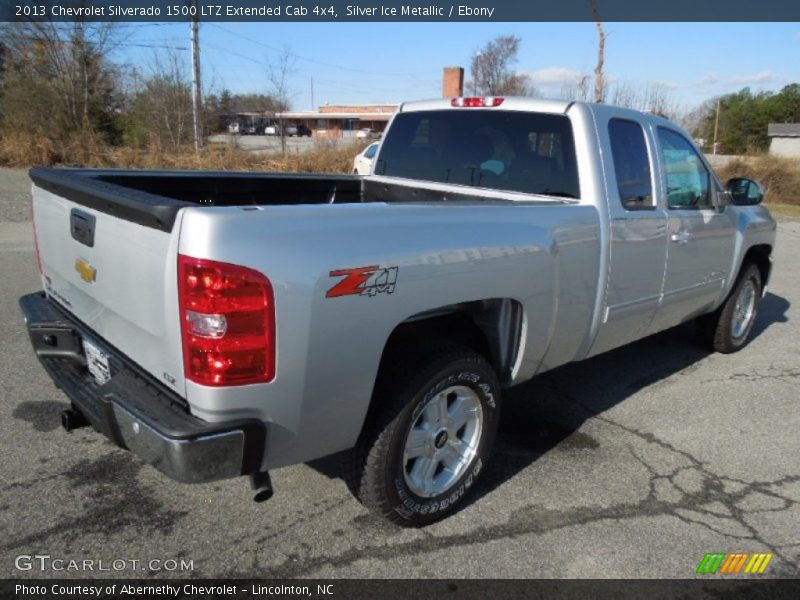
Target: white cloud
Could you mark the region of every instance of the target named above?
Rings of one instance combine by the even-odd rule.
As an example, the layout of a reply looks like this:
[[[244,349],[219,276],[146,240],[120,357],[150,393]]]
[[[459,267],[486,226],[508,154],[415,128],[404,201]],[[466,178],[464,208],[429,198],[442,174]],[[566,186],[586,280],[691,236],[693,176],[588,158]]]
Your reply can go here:
[[[762,85],[779,83],[785,81],[785,77],[779,74],[769,70],[765,70],[749,75],[741,75],[729,77],[720,77],[712,73],[708,74],[696,82],[696,85],[703,87],[719,87],[729,88],[735,86]]]
[[[558,89],[562,87],[576,84],[584,75],[579,71],[560,66],[554,66],[546,68],[522,72],[529,77],[534,86],[543,88],[554,89]]]
[[[674,90],[679,88],[681,86],[677,83],[672,81],[661,80],[657,80],[653,83],[667,90]]]
[[[771,71],[762,71],[752,75],[742,76],[737,76],[730,79],[730,82],[737,85],[742,85],[763,84],[776,82],[781,78],[775,73]]]
[[[698,85],[703,86],[712,85],[716,84],[720,82],[720,78],[715,74],[709,73],[697,82]]]

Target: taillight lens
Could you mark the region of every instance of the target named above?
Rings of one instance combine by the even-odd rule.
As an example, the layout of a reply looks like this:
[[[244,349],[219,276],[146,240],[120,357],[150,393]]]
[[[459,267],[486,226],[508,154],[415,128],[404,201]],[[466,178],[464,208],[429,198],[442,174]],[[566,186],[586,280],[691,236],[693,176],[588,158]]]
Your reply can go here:
[[[275,377],[275,314],[273,290],[269,281],[262,273],[241,266],[179,255],[179,295],[185,374],[190,381],[209,386],[227,386],[269,382]]]
[[[496,107],[501,105],[504,101],[504,97],[497,97],[489,96],[487,97],[460,97],[452,98],[451,102],[451,106],[456,107]]]

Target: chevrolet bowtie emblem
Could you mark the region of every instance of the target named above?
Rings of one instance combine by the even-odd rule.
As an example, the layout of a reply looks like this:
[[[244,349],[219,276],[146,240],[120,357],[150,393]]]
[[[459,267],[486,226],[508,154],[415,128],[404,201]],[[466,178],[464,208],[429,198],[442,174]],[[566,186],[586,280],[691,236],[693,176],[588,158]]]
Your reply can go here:
[[[86,260],[82,259],[76,259],[75,264],[75,270],[81,277],[85,282],[90,283],[95,282],[97,270],[89,264]]]

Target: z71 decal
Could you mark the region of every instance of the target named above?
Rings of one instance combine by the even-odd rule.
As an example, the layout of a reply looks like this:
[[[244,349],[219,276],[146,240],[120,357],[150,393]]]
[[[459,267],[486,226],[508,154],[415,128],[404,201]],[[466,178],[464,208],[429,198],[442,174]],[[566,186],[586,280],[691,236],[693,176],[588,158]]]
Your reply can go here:
[[[344,278],[326,292],[326,297],[330,298],[351,295],[360,295],[372,297],[380,293],[386,293],[390,294],[394,292],[397,278],[398,267],[380,267],[376,265],[363,267],[337,270],[329,272],[330,277],[340,277]]]

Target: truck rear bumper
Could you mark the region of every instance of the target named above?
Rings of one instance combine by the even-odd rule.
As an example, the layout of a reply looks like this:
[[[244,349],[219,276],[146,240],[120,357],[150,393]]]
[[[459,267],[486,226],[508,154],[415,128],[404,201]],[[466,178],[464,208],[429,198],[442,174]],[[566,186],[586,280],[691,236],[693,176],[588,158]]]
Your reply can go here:
[[[257,419],[243,419],[220,423],[209,423],[190,414],[184,401],[165,386],[155,380],[48,299],[42,292],[22,296],[19,301],[36,355],[54,382],[69,398],[74,409],[78,410],[94,428],[120,447],[129,450],[174,480],[188,483],[210,481],[259,472],[265,445],[265,424]],[[87,336],[109,359],[110,379],[101,385],[88,373],[82,340]]]

